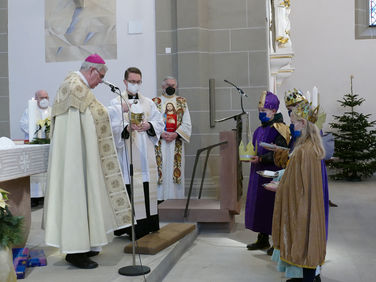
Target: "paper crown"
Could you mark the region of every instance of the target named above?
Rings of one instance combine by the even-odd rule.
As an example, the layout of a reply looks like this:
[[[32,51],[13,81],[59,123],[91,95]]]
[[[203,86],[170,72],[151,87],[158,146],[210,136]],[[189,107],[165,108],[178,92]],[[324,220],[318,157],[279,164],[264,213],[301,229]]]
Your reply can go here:
[[[88,56],[85,60],[86,62],[98,64],[105,64],[105,62],[102,58],[102,57],[97,54],[92,54]]]
[[[279,100],[277,96],[271,92],[267,91],[264,91],[260,97],[259,106],[257,107],[262,108],[278,110],[279,106]]]
[[[289,90],[286,94],[286,91],[285,94],[284,98],[286,107],[293,106],[294,106],[303,101],[306,101],[306,99],[300,90],[299,90],[295,88],[293,90]]]
[[[319,110],[319,106],[318,106],[315,108],[312,107],[312,104],[305,100],[297,105],[293,110],[293,112],[297,117],[302,118],[311,122],[314,123],[317,121],[318,117]]]
[[[251,140],[245,147],[243,141],[241,141],[239,147],[239,157],[240,161],[250,161],[252,156],[258,155],[257,154],[257,144],[256,142],[256,147],[255,149],[253,145]]]

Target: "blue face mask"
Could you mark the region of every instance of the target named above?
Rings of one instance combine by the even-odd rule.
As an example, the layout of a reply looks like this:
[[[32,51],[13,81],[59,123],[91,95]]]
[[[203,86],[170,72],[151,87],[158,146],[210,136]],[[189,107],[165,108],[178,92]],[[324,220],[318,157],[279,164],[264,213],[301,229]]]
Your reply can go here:
[[[291,136],[293,136],[294,129],[294,125],[292,122],[289,127]]]
[[[301,136],[301,131],[299,130],[294,130],[293,134],[293,138],[297,139],[297,138]]]
[[[264,123],[270,121],[270,118],[265,115],[268,115],[264,112],[259,112],[259,118],[262,123]]]
[[[295,130],[294,125],[295,124],[290,124],[289,129],[290,129],[290,133],[293,139],[296,139],[301,136],[301,131],[299,130]]]

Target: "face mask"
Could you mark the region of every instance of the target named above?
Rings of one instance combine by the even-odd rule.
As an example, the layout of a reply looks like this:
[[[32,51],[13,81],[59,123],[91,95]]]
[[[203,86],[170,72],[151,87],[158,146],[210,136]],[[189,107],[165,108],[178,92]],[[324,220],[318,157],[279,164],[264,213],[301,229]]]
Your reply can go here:
[[[293,136],[294,132],[294,125],[292,122],[289,127],[291,136]]]
[[[270,118],[266,116],[268,114],[264,112],[260,112],[259,114],[259,118],[262,123],[268,122],[270,119]]]
[[[302,132],[299,130],[294,130],[292,135],[295,140],[297,138],[300,137]]]
[[[39,102],[40,107],[43,108],[47,108],[49,105],[49,100],[45,98],[43,99]]]
[[[167,95],[173,95],[175,92],[175,88],[174,88],[170,86],[166,88],[165,91]]]
[[[301,136],[301,130],[295,130],[295,127],[293,123],[291,123],[289,127],[290,129],[290,133],[293,139],[295,139]]]
[[[138,84],[136,84],[128,83],[128,85],[127,89],[130,93],[135,94],[137,94],[139,90],[139,88],[140,88]]]

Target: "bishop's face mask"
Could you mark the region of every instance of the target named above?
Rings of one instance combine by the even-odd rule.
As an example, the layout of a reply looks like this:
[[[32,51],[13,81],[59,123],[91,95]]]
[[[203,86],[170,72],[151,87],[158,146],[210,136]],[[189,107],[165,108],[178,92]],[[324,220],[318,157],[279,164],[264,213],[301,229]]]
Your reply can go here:
[[[165,90],[165,92],[166,94],[171,96],[172,95],[175,93],[175,88],[171,86],[168,86]]]

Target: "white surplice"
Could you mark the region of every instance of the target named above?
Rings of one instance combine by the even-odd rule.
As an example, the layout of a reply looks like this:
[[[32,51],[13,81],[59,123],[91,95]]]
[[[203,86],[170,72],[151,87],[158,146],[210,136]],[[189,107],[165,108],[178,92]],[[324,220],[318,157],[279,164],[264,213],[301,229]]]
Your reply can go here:
[[[134,175],[133,179],[134,191],[135,216],[137,220],[143,219],[147,217],[145,206],[145,199],[144,195],[143,182],[149,182],[150,210],[150,215],[155,215],[158,213],[157,206],[157,174],[156,161],[154,147],[157,144],[164,127],[163,120],[161,114],[156,107],[152,100],[138,93],[138,99],[128,99],[127,94],[123,95],[124,99],[131,104],[131,112],[133,107],[133,100],[137,100],[137,107],[142,108],[144,115],[144,120],[152,124],[156,136],[151,136],[144,132],[132,131],[132,148]],[[126,139],[126,144],[124,147],[124,141],[121,136],[124,127],[129,126],[129,121],[128,112],[123,114],[119,97],[112,100],[110,106],[108,107],[115,144],[122,169],[125,183],[130,185],[129,168],[130,155],[129,151],[130,145],[130,138]],[[124,120],[123,125],[122,115]]]

